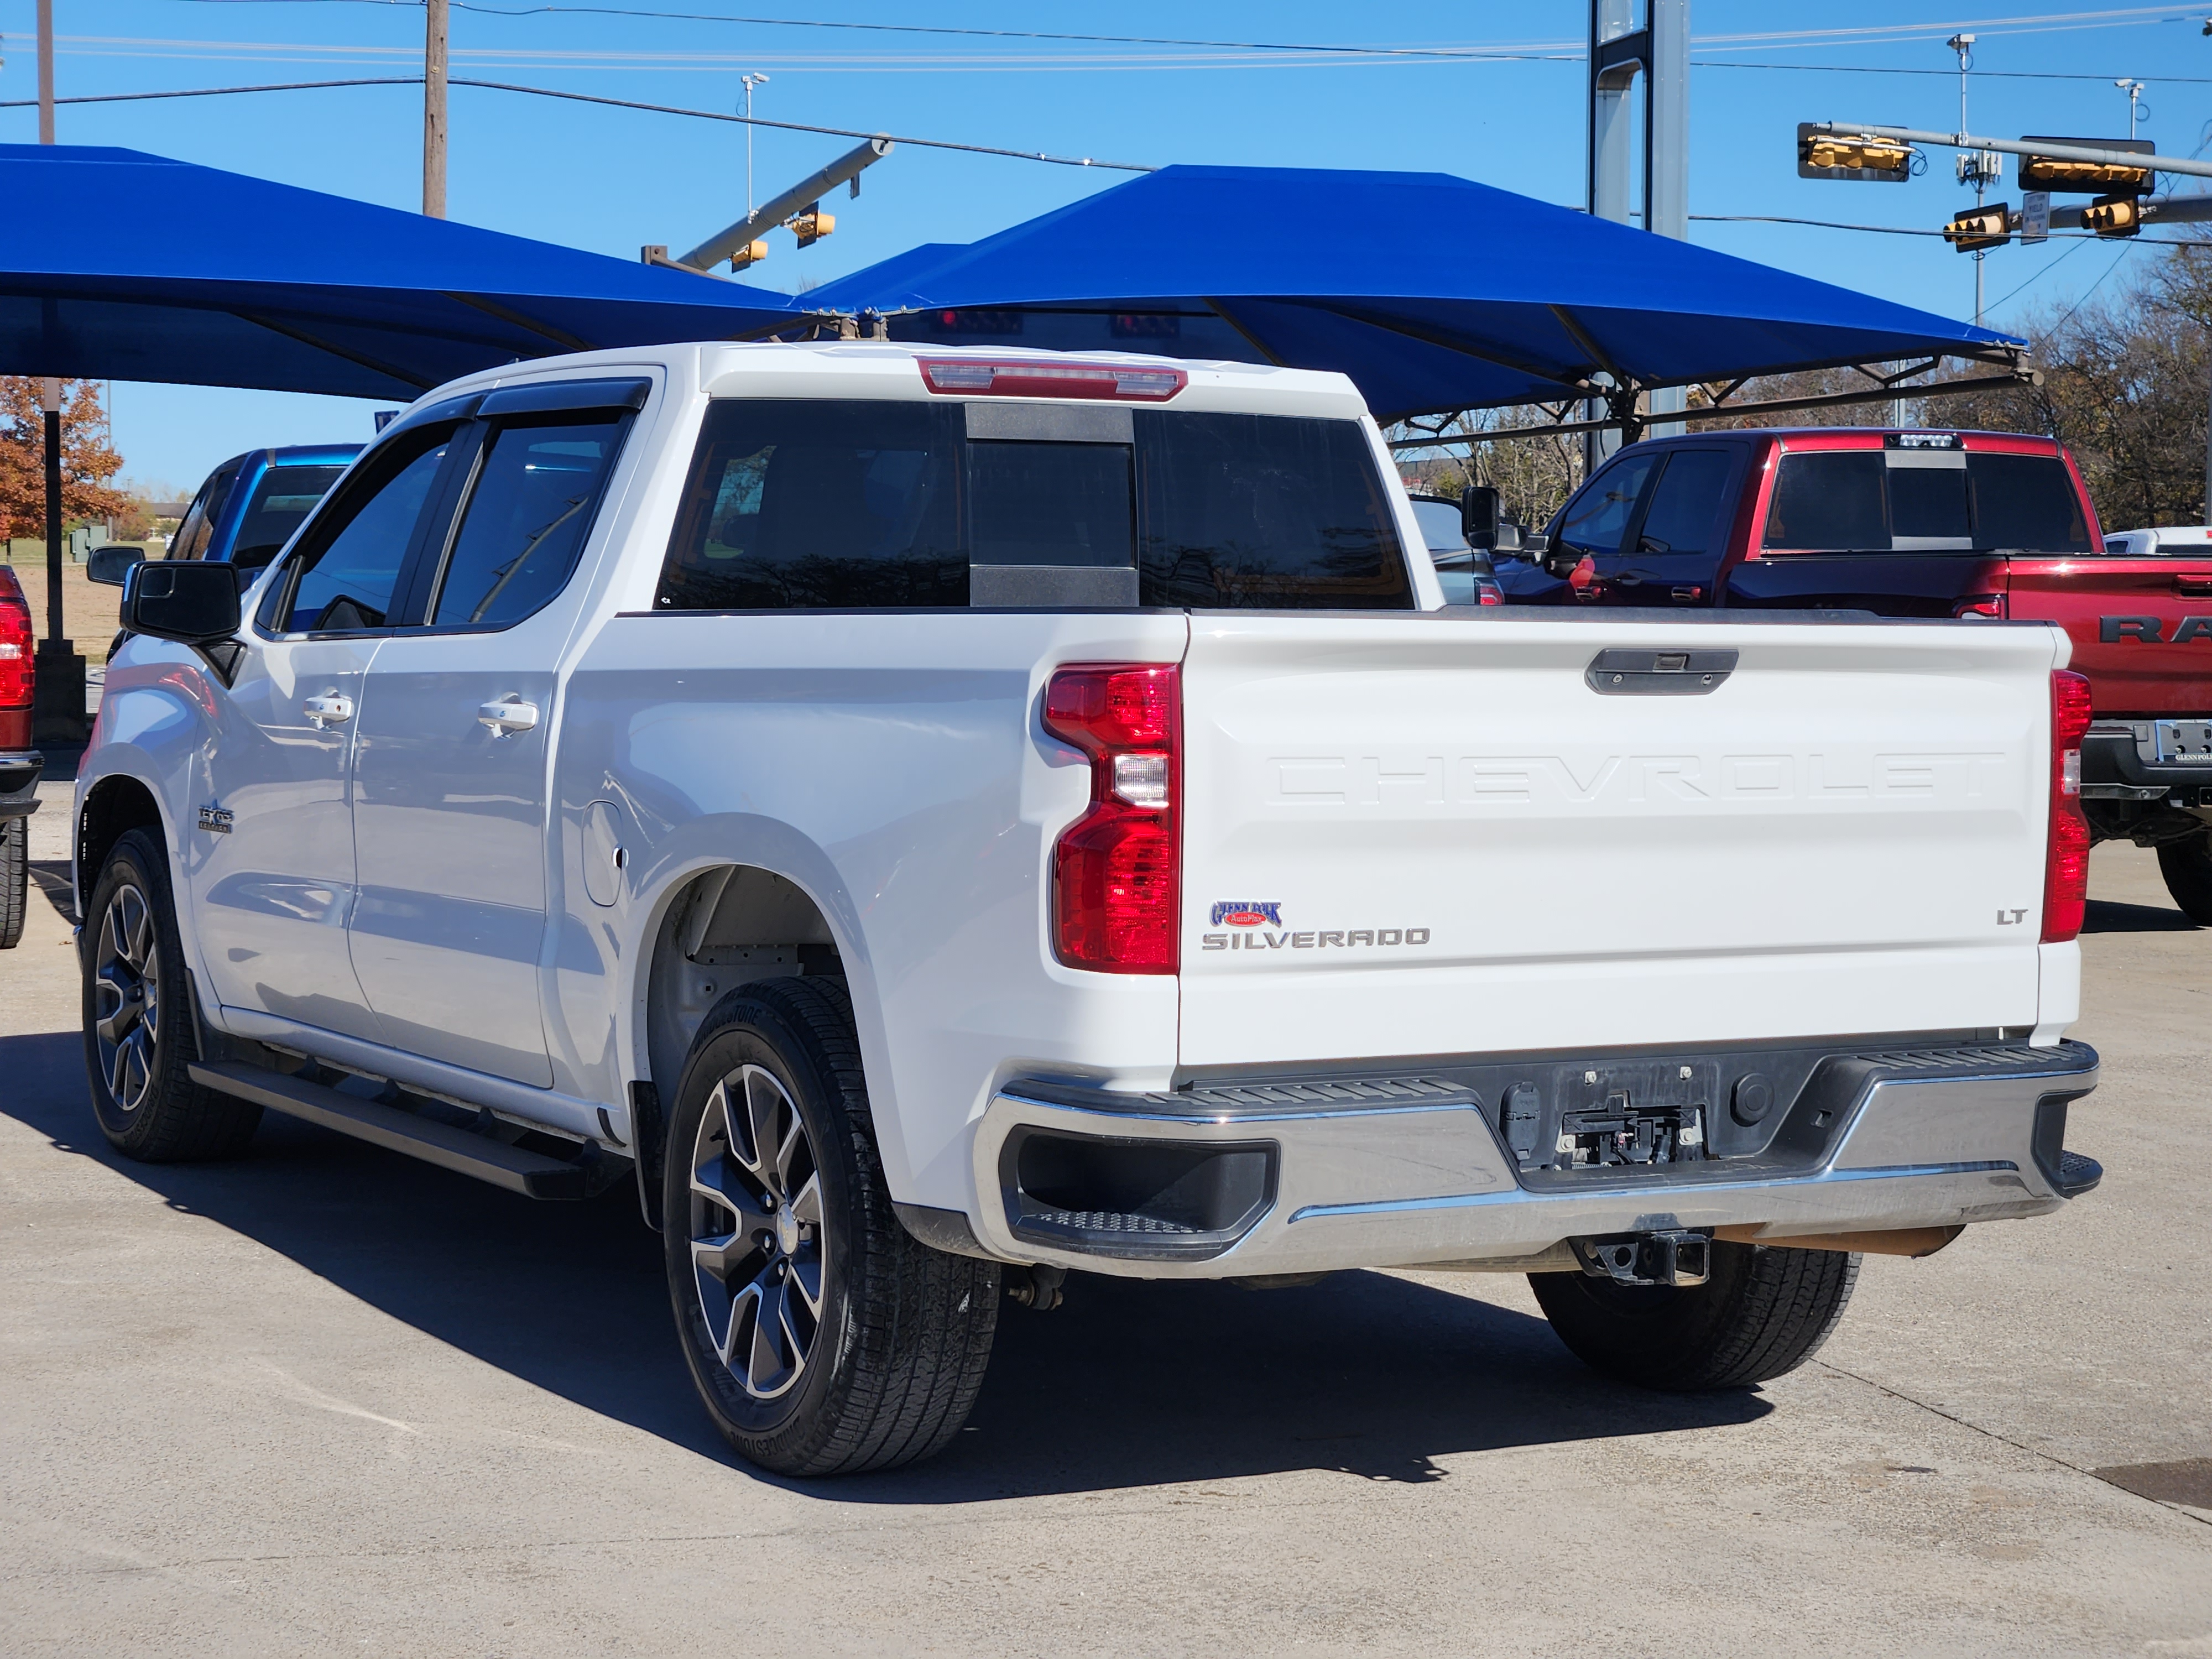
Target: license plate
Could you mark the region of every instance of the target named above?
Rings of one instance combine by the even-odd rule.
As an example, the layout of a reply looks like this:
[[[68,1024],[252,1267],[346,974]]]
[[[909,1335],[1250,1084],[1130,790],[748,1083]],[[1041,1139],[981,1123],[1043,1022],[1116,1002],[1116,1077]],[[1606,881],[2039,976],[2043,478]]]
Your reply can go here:
[[[2212,721],[2193,720],[2161,720],[2155,723],[2158,757],[2160,762],[2212,765]]]

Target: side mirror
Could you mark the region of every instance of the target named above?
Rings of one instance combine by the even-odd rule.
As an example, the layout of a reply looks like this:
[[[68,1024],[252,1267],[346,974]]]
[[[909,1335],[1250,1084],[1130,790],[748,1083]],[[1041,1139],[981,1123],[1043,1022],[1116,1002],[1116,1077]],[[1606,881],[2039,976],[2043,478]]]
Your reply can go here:
[[[92,550],[86,565],[86,578],[91,584],[125,586],[130,571],[146,559],[147,555],[142,547],[125,545],[104,545]]]
[[[121,609],[122,626],[131,632],[197,647],[212,646],[230,640],[241,626],[240,597],[237,574],[228,563],[164,561],[143,562],[131,568],[125,589]]]
[[[1487,550],[1496,547],[1501,515],[1498,491],[1492,486],[1469,485],[1461,496],[1462,536],[1470,548]]]

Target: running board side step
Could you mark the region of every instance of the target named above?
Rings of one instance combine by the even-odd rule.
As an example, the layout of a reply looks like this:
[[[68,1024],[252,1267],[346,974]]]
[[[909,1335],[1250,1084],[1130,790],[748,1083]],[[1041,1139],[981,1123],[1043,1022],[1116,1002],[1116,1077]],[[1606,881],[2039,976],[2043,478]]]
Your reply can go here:
[[[586,1149],[585,1162],[566,1162],[410,1112],[279,1073],[236,1064],[193,1062],[187,1068],[194,1083],[532,1198],[568,1200],[585,1200],[607,1184],[589,1164],[597,1149]]]

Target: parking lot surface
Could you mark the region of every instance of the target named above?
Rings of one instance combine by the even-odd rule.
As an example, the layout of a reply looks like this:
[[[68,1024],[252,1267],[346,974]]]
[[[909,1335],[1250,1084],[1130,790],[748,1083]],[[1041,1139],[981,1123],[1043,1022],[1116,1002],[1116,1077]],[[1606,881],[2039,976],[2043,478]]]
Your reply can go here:
[[[0,968],[0,1643],[5,1653],[1261,1652],[2212,1654],[2212,941],[2172,908],[2148,854],[2109,846],[2094,855],[2082,1036],[2104,1052],[2103,1087],[2076,1109],[2069,1144],[2105,1164],[2105,1186],[2051,1218],[1982,1225],[1929,1261],[1869,1258],[1840,1331],[1811,1364],[1755,1392],[1698,1398],[1639,1394],[1588,1373],[1553,1338],[1521,1279],[1368,1272],[1276,1291],[1076,1279],[1052,1315],[1008,1309],[979,1409],[949,1454],[917,1470],[804,1486],[759,1476],[728,1455],[695,1404],[667,1314],[658,1244],[621,1188],[587,1206],[539,1205],[274,1115],[238,1164],[132,1165],[107,1151],[86,1103],[68,921],[64,776],[32,824],[39,878],[53,895]]]

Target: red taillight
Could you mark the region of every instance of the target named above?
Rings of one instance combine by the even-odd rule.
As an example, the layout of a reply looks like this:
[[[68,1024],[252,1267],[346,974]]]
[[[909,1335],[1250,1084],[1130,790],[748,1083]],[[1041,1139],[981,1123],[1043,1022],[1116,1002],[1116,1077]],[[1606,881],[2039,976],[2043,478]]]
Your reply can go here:
[[[1954,604],[1952,614],[1954,618],[2003,619],[2007,615],[2006,596],[2002,593],[1985,593],[1966,596]]]
[[[0,708],[28,708],[31,704],[31,607],[22,600],[22,590],[15,582],[15,573],[0,565]]]
[[[33,699],[34,649],[31,614],[12,574],[0,567],[0,750],[27,749],[31,740],[31,709]]]
[[[1504,603],[1502,590],[1495,585],[1485,583],[1479,587],[1478,602],[1480,605],[1500,605]]]
[[[2042,938],[2045,942],[2063,942],[2077,937],[2084,920],[2091,839],[2091,830],[2081,807],[2081,745],[2091,722],[2091,684],[2085,676],[2058,670],[2051,675],[2052,720],[2052,758]]]
[[[1162,402],[1173,398],[1188,383],[1187,373],[1176,368],[1051,362],[1047,360],[921,359],[919,365],[926,385],[934,392],[1101,400]]]
[[[1172,665],[1071,666],[1053,674],[1045,694],[1043,724],[1048,732],[1083,750],[1092,761],[1091,804],[1083,817],[1061,835],[1054,850],[1054,934],[1056,956],[1069,966],[1113,972],[1173,974],[1178,966],[1179,846],[1176,802],[1178,788],[1179,670]]]

